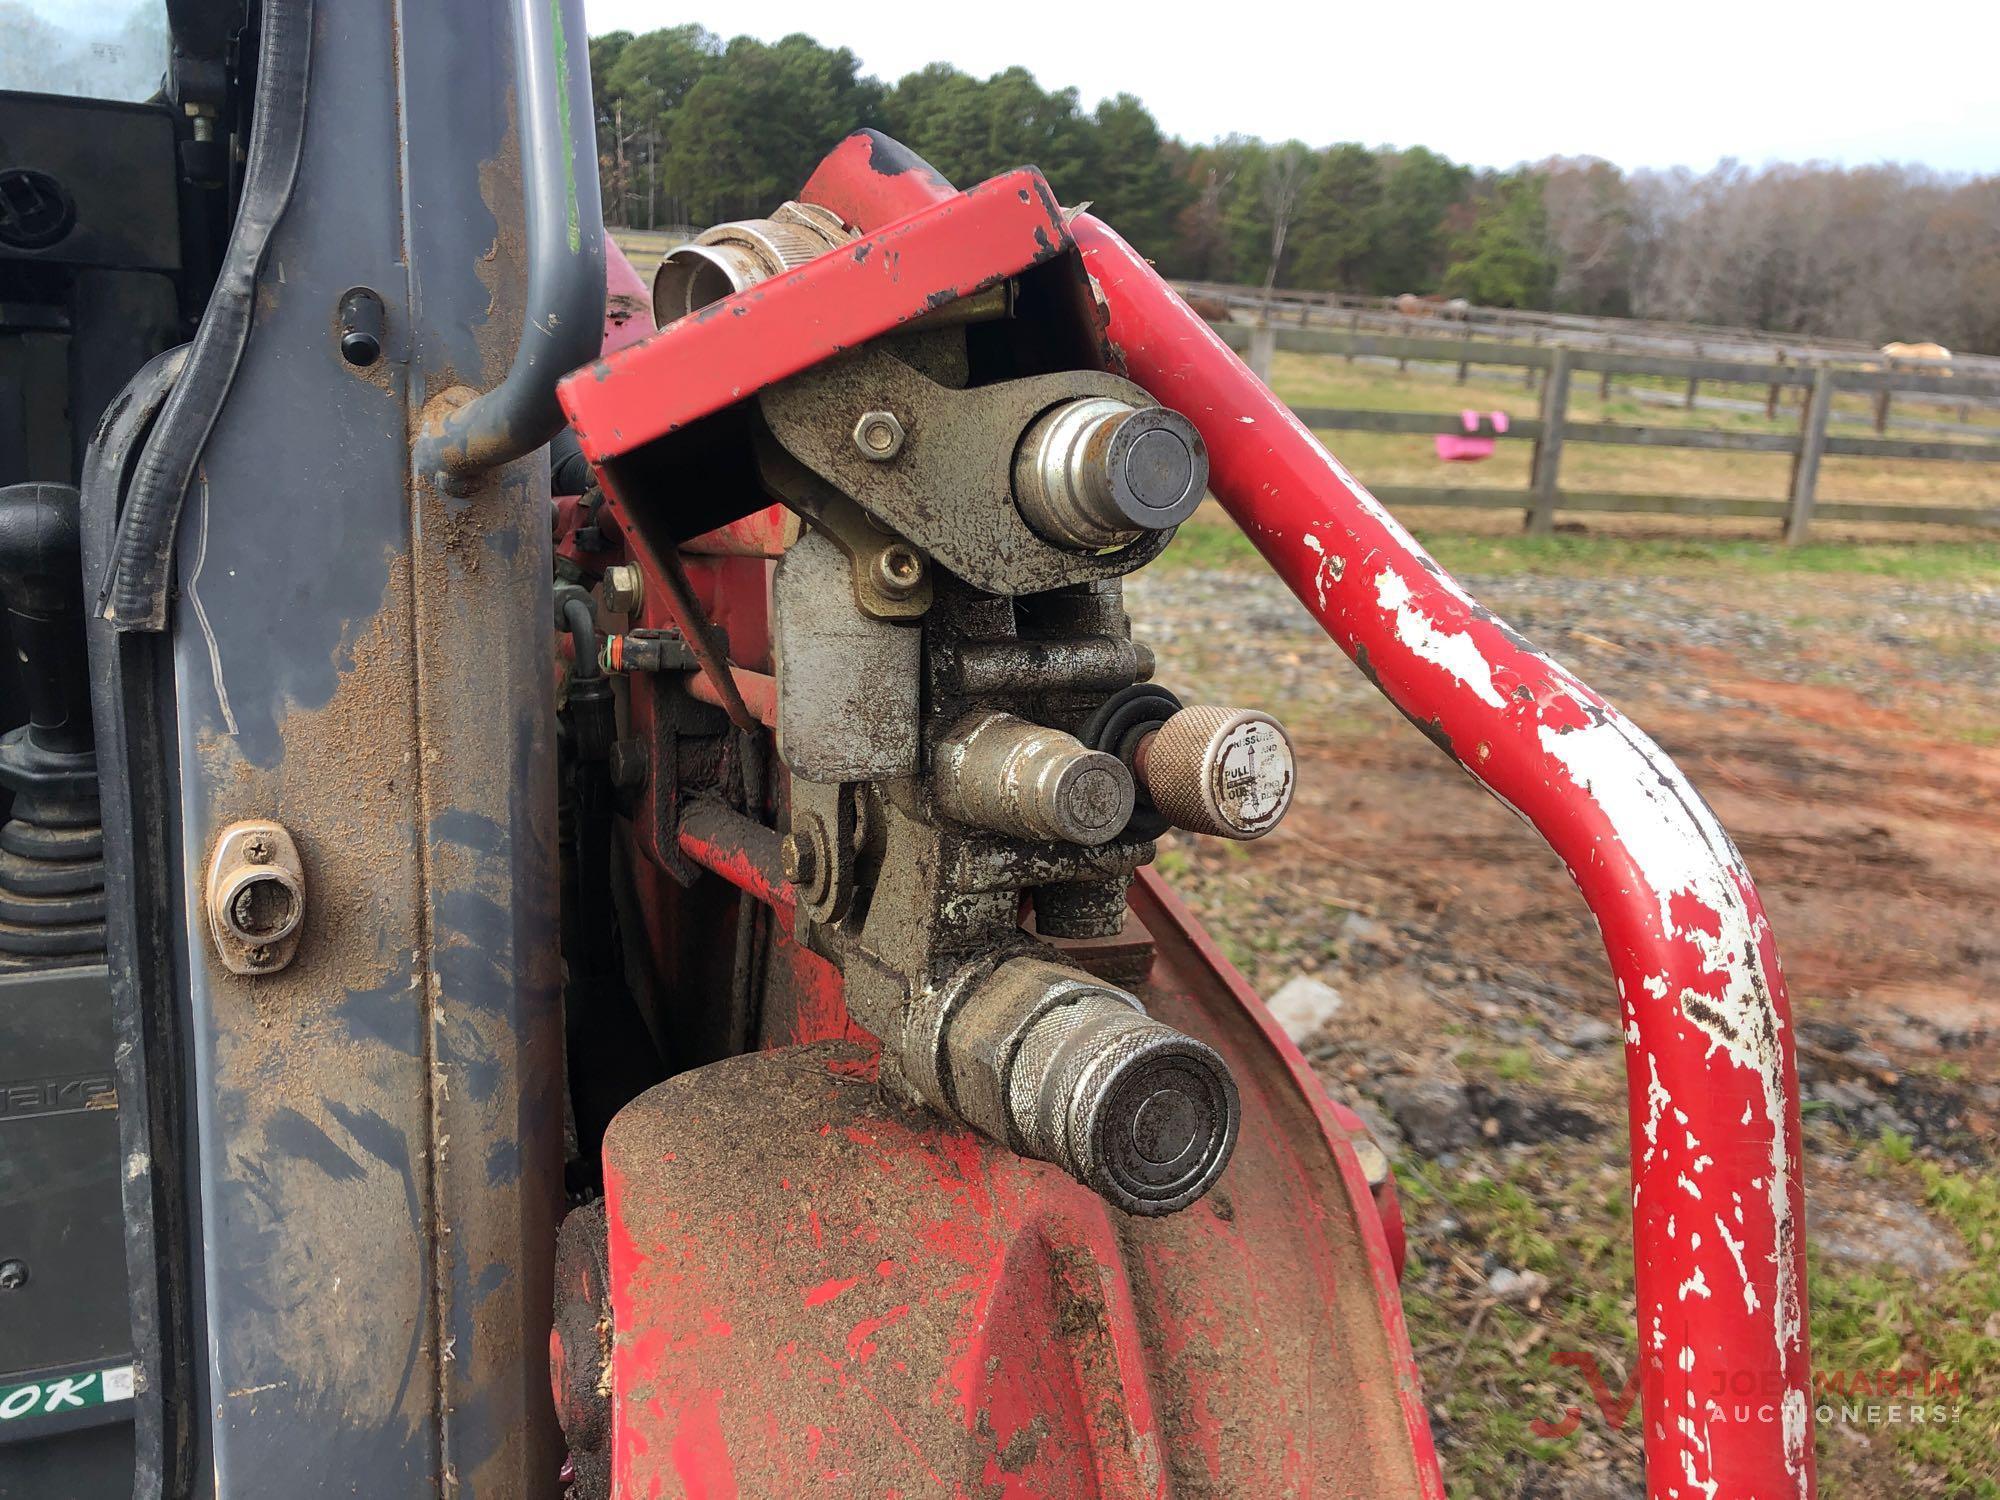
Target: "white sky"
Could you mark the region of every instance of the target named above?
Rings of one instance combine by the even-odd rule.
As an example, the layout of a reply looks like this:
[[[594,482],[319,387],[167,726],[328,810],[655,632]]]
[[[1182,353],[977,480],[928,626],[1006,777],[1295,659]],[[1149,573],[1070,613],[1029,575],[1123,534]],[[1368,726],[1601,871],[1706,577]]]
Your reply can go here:
[[[756,5],[660,4],[658,0],[584,0],[592,33],[695,22],[726,37],[746,33],[769,41],[797,30],[856,52],[865,71],[889,82],[934,60],[983,76],[1021,63],[1047,88],[1077,86],[1086,107],[1121,90],[1140,96],[1167,132],[1199,143],[1226,134],[1433,147],[1460,161],[1499,167],[1556,154],[1601,156],[1625,166],[1712,166],[1718,159],[1919,163],[1956,172],[2000,173],[2000,0],[1787,0],[1492,0],[1481,6],[1446,0],[1416,7],[1386,3],[1048,3],[827,4],[827,0],[760,0]]]

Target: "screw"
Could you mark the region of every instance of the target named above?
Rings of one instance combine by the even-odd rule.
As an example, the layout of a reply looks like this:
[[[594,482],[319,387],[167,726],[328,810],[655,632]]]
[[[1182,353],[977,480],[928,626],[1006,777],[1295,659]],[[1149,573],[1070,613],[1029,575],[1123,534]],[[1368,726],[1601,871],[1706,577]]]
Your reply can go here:
[[[892,598],[900,599],[908,597],[921,585],[924,576],[923,559],[913,548],[899,542],[886,547],[876,555],[873,570],[875,584],[882,593]]]
[[[613,613],[631,615],[638,611],[643,601],[644,589],[643,574],[638,566],[630,564],[608,566],[603,575],[603,602],[606,609]]]
[[[268,964],[272,961],[273,955],[272,951],[268,946],[261,945],[250,948],[245,956],[252,965],[263,966]]]
[[[18,1289],[26,1284],[29,1278],[29,1269],[26,1263],[18,1259],[10,1259],[0,1263],[0,1291],[10,1291]]]
[[[816,855],[810,841],[801,839],[795,834],[787,834],[781,842],[781,857],[782,869],[786,879],[794,885],[804,885],[812,881],[817,865]]]
[[[906,435],[903,426],[894,414],[885,410],[872,410],[863,414],[857,423],[853,435],[854,441],[862,456],[872,461],[885,462],[894,458],[901,450]]]
[[[262,834],[255,834],[248,838],[243,846],[243,854],[247,861],[254,864],[262,864],[269,863],[274,855],[270,840]]]

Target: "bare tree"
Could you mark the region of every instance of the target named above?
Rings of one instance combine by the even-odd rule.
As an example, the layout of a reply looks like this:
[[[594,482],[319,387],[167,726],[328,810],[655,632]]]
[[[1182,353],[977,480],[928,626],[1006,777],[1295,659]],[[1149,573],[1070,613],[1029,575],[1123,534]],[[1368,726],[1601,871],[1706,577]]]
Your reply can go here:
[[[1265,303],[1268,308],[1279,272],[1288,233],[1296,213],[1301,195],[1310,177],[1314,163],[1313,153],[1303,143],[1293,140],[1275,148],[1267,158],[1264,185],[1264,203],[1270,217],[1271,232],[1269,261],[1264,282]]]

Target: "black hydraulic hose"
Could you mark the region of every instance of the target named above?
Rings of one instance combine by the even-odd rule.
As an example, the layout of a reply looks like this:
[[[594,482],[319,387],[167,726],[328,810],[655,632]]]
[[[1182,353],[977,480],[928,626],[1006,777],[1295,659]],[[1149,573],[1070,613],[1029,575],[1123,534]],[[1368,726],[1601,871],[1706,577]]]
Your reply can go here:
[[[224,261],[186,362],[133,472],[113,554],[97,600],[97,613],[120,631],[162,631],[165,627],[173,546],[186,489],[236,375],[252,323],[257,279],[274,231],[291,199],[305,131],[313,20],[313,0],[263,0],[257,81],[242,196]]]
[[[565,602],[563,610],[564,623],[572,641],[573,654],[572,679],[588,679],[601,675],[598,640],[591,606],[582,598],[572,597]]]

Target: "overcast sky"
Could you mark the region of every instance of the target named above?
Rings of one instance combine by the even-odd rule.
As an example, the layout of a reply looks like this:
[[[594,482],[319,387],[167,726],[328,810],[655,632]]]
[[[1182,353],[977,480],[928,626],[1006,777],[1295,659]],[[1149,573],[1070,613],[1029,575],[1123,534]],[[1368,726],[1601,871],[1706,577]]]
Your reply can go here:
[[[1513,0],[1513,4],[1271,3],[969,3],[840,5],[821,0],[765,0],[735,7],[640,0],[584,0],[592,33],[694,22],[720,34],[775,39],[797,30],[855,51],[864,70],[889,82],[934,60],[983,76],[1018,62],[1049,88],[1077,86],[1085,106],[1123,90],[1141,97],[1167,132],[1200,142],[1233,132],[1272,139],[1430,146],[1460,161],[1499,167],[1556,154],[1601,156],[1625,166],[1713,165],[1718,159],[1920,163],[1957,172],[2000,173],[2000,3],[1734,0]]]

